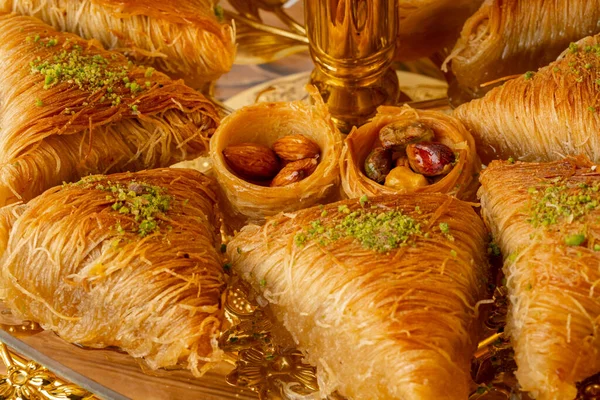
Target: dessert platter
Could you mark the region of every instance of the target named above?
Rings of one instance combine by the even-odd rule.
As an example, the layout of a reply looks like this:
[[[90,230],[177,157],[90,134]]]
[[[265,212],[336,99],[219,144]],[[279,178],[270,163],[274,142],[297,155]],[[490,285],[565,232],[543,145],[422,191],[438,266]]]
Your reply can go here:
[[[0,399],[347,399],[590,400],[600,398],[600,106],[600,1],[437,0],[227,1],[84,0],[0,1],[0,65],[4,66],[0,82],[0,360]]]

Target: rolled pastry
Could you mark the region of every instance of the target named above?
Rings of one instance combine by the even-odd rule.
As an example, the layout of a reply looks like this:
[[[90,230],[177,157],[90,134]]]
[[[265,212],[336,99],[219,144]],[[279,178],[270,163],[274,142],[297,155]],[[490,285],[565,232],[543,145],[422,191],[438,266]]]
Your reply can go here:
[[[465,22],[478,8],[483,0],[400,0],[398,9],[399,17],[399,23],[395,59],[399,61],[415,60],[424,57],[428,57],[437,52],[449,52],[459,36],[462,27]]]
[[[124,53],[137,63],[152,67],[174,78],[183,78],[191,87],[198,87],[207,82],[216,80],[224,73],[230,70],[235,54],[234,36],[232,27],[223,23],[215,13],[217,0],[162,1],[150,0],[0,0],[0,11],[34,16],[53,26],[56,30],[74,33],[86,39],[97,39],[106,48]]]
[[[236,216],[254,222],[263,222],[265,217],[309,207],[338,194],[339,190],[339,175],[338,162],[342,144],[341,135],[333,123],[325,105],[314,89],[310,89],[313,105],[302,101],[270,103],[260,103],[242,108],[225,118],[210,143],[210,156],[213,163],[214,172],[223,193],[228,216],[233,220]],[[244,143],[253,143],[270,147],[281,137],[295,134],[300,134],[314,141],[321,148],[317,168],[311,175],[296,183],[287,186],[277,187],[260,186],[236,175],[227,164],[223,152],[229,146]]]
[[[572,2],[568,0],[549,1],[541,0],[520,1],[516,0],[486,0],[478,11],[466,21],[459,39],[446,62],[451,60],[452,70],[459,84],[474,91],[478,90],[480,85],[506,76],[524,73],[530,70],[536,70],[552,61],[573,41],[600,32],[600,27],[597,22],[600,18],[600,1],[596,0]]]
[[[5,15],[0,17],[0,30],[6,35],[0,44],[0,66],[4,72],[0,77],[0,127],[0,205],[20,200],[29,200],[50,187],[66,182],[71,182],[91,173],[106,173],[166,166],[207,152],[209,139],[219,122],[215,107],[198,92],[179,81],[174,81],[150,67],[135,66],[120,54],[103,50],[95,41],[85,41],[72,34],[59,33],[33,17]]]
[[[454,111],[454,115],[461,120],[474,136],[477,143],[477,149],[484,163],[496,158],[504,159],[511,157],[526,161],[544,161],[557,160],[568,155],[584,154],[594,161],[600,161],[600,100],[598,96],[600,73],[600,35],[585,38],[569,46],[556,61],[534,73],[530,72],[506,82],[502,86],[495,88],[482,98],[462,105]]]
[[[470,205],[443,194],[418,195],[414,194],[348,200],[269,218],[264,226],[247,225],[226,247],[233,268],[269,301],[275,315],[290,332],[310,363],[316,365],[322,395],[336,391],[350,399],[466,399],[468,395],[470,362],[477,340],[476,303],[484,297],[488,269],[486,257],[486,229]]]
[[[597,286],[600,281],[600,229],[597,222],[600,217],[600,180],[595,167],[586,159],[582,157],[547,163],[518,163],[513,165],[497,161],[492,162],[482,173],[480,194],[483,215],[505,257],[504,267],[511,304],[508,314],[506,332],[510,335],[518,368],[516,375],[522,390],[528,391],[533,398],[546,400],[575,399],[577,392],[576,383],[600,371],[600,342],[597,332],[600,327],[600,293]]]
[[[395,107],[380,107],[376,116],[369,122],[359,128],[352,131],[345,140],[340,163],[343,190],[349,198],[355,198],[364,195],[377,195],[407,193],[446,193],[462,199],[474,198],[477,187],[477,174],[482,166],[475,151],[475,143],[472,136],[457,119],[444,113],[435,111],[417,110],[405,106],[401,108]],[[434,140],[449,146],[454,152],[456,157],[455,164],[450,172],[435,182],[421,187],[410,189],[397,189],[380,184],[366,176],[364,170],[365,160],[373,148],[380,145],[379,132],[385,126],[395,122],[402,123],[419,122],[432,129],[435,136]]]
[[[216,249],[220,239],[216,227],[218,213],[214,181],[192,170],[159,169],[135,173],[89,176],[78,182],[53,188],[24,205],[8,206],[0,210],[0,235],[3,252],[0,258],[0,284],[5,294],[4,302],[21,318],[38,322],[45,329],[53,330],[66,341],[96,348],[115,346],[138,358],[143,358],[151,368],[171,367],[180,364],[186,365],[195,375],[201,374],[204,362],[218,359],[215,342],[222,317],[219,304],[224,285],[220,255]]]

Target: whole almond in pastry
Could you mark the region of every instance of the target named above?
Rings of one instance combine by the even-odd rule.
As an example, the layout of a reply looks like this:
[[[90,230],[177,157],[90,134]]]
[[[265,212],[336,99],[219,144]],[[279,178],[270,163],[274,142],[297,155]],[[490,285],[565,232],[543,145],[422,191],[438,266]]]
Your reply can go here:
[[[291,135],[285,136],[277,140],[273,145],[273,149],[280,158],[287,161],[296,161],[308,158],[316,158],[320,153],[320,148],[315,142],[300,134],[295,134]]]
[[[273,178],[278,172],[280,168],[280,163],[275,153],[268,147],[252,143],[243,143],[227,147],[223,150],[223,154],[230,168],[237,174],[243,177],[258,180],[264,180]]]
[[[312,174],[315,170],[318,163],[315,158],[309,158],[301,160],[290,162],[276,175],[270,185],[272,187],[277,187],[286,186],[298,182]]]

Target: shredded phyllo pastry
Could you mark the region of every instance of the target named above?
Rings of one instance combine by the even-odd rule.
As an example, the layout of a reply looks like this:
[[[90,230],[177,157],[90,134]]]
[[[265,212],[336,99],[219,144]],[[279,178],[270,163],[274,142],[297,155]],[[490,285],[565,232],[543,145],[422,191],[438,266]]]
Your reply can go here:
[[[154,0],[38,0],[29,1],[9,0],[0,0],[0,11],[17,13],[23,15],[35,16],[58,30],[77,34],[86,39],[96,39],[106,48],[124,53],[137,63],[147,65],[167,74],[173,78],[182,78],[189,86],[196,87],[217,79],[231,68],[235,56],[234,29],[223,20],[223,11],[215,0],[158,1]]]
[[[227,245],[227,254],[231,261],[231,268],[251,283],[270,302],[275,315],[291,333],[309,362],[317,366],[322,395],[336,391],[349,398],[392,399],[464,399],[468,396],[470,361],[477,339],[476,303],[486,297],[487,258],[487,233],[483,224],[470,205],[443,194],[367,197],[312,208],[269,218],[263,227],[248,225]]]
[[[482,187],[480,191],[483,215],[505,257],[504,268],[512,306],[509,312],[506,331],[511,337],[518,367],[517,376],[522,390],[530,392],[537,399],[572,399],[577,395],[576,383],[600,371],[600,346],[597,333],[600,314],[600,292],[595,288],[600,280],[600,224],[600,176],[595,167],[583,157],[543,164],[505,163],[494,161],[481,175]]]
[[[399,19],[398,28],[398,37],[396,45],[395,59],[401,61],[418,59],[431,56],[435,53],[450,48],[456,41],[459,36],[462,27],[467,18],[473,14],[481,4],[483,0],[400,0],[398,8]]]
[[[204,371],[206,362],[217,361],[220,356],[215,344],[221,320],[220,297],[225,285],[218,246],[220,237],[215,226],[218,214],[214,182],[197,172],[189,170],[162,169],[135,173],[90,176],[76,183],[63,185],[49,190],[26,205],[7,206],[0,211],[0,266],[1,287],[8,306],[21,318],[38,322],[46,329],[53,330],[66,341],[96,348],[115,346],[135,357],[143,358],[152,369],[182,364],[198,376]]]
[[[484,2],[480,9],[466,21],[459,39],[446,62],[451,60],[452,71],[460,85],[475,91],[483,84],[511,75],[524,73],[529,70],[536,70],[552,61],[573,41],[600,32],[597,22],[600,18],[600,10],[598,1],[581,1],[573,2],[566,0],[561,0],[550,2],[542,0],[530,0],[525,2],[517,0],[489,0]]]
[[[472,101],[457,108],[454,113],[471,131],[478,145],[477,149],[484,162],[497,158],[506,159],[510,156],[523,161],[546,161],[557,160],[568,155],[584,154],[594,161],[600,160],[600,136],[598,132],[600,124],[600,35],[585,38],[569,46],[556,61],[536,72],[530,71],[519,76],[490,91],[484,98]]]
[[[103,50],[96,42],[83,40],[74,35],[59,33],[35,18],[7,15],[0,17],[0,29],[7,35],[0,45],[0,62],[5,68],[0,81],[0,96],[2,100],[0,142],[0,205],[20,200],[29,200],[50,187],[75,180],[91,173],[104,173],[167,166],[175,162],[197,156],[208,150],[208,141],[219,121],[214,106],[200,94],[179,81],[174,81],[151,67],[137,66],[120,54]]]

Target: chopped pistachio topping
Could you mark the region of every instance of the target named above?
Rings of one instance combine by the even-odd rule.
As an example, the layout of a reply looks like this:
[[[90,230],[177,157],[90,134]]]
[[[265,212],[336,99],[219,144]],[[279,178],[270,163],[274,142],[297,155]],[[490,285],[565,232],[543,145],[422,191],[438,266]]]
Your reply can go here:
[[[109,192],[105,199],[112,202],[110,208],[119,214],[132,216],[135,223],[135,231],[139,236],[144,237],[160,230],[160,222],[157,218],[168,211],[172,201],[172,197],[165,193],[165,189],[161,187],[151,185],[141,182],[131,181],[128,186],[119,183],[114,184],[109,181],[104,184],[99,183],[92,187],[96,189]],[[125,230],[118,223],[116,228],[119,233],[125,233]]]
[[[578,47],[577,43],[570,43],[569,48],[570,52],[573,53],[577,53],[579,50],[579,45]],[[586,50],[585,48],[584,50]]]
[[[527,71],[524,75],[525,80],[530,80],[535,74],[535,72],[533,71]]]
[[[577,233],[579,234],[574,234],[566,236],[565,239],[565,244],[568,246],[579,246],[583,244],[585,242],[586,238],[585,234],[581,233]]]
[[[117,91],[117,85],[121,82],[129,82],[128,76],[132,63],[125,65],[111,63],[109,59],[97,54],[84,54],[82,47],[76,44],[71,45],[68,41],[63,45],[63,50],[45,59],[38,57],[30,63],[31,73],[44,75],[44,89],[49,89],[59,83],[66,82],[77,86],[82,90],[90,91],[94,93],[101,90],[106,90],[106,95],[103,101],[109,99],[114,106],[120,104],[125,93],[123,90]],[[143,89],[137,82],[130,82],[126,87],[130,92],[132,96]],[[46,47],[59,45],[57,38],[50,38],[45,43]]]
[[[534,227],[554,225],[562,219],[570,221],[576,220],[586,215],[590,212],[598,208],[600,204],[600,181],[590,185],[583,183],[576,185],[571,185],[566,183],[560,179],[553,179],[547,186],[540,188],[529,188],[528,192],[530,196],[529,211],[528,209],[529,216],[528,220]]]
[[[42,107],[44,104],[42,100],[38,99],[36,99],[36,106],[38,107]]]
[[[448,223],[441,223],[440,222],[439,227],[442,233],[446,234],[450,232],[450,229]]]
[[[422,235],[420,223],[398,210],[371,212],[361,209],[351,212],[347,206],[340,206],[338,209],[341,219],[336,219],[325,224],[319,219],[311,222],[310,226],[295,235],[295,244],[301,246],[310,241],[315,240],[321,245],[327,245],[335,241],[345,238],[353,238],[366,248],[381,252],[386,252],[412,243],[410,239]]]
[[[223,8],[219,5],[215,5],[214,8],[214,13],[218,20],[218,21],[222,22],[224,19],[224,12]]]
[[[495,256],[499,256],[501,253],[500,247],[493,241],[491,241],[488,246],[488,254]]]
[[[364,208],[366,203],[368,202],[368,197],[366,194],[362,196],[359,201],[361,206],[362,207]]]

